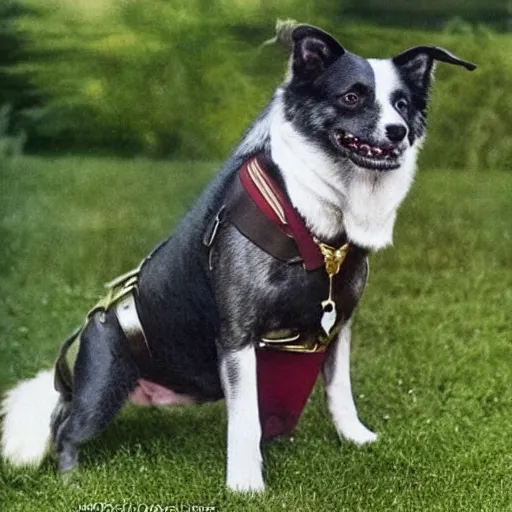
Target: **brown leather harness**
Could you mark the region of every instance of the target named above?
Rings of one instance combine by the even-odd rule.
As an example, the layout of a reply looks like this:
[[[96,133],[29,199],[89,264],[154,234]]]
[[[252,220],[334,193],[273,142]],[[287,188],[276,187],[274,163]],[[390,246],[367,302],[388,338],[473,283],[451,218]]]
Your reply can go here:
[[[246,237],[267,253],[286,264],[293,265],[301,264],[306,272],[324,267],[331,280],[337,275],[350,247],[347,243],[337,249],[322,243],[313,238],[303,221],[267,170],[271,164],[261,153],[245,162],[235,179],[226,201],[205,233],[203,243],[210,251],[214,245],[220,224],[230,222]],[[275,425],[264,427],[264,435],[268,437],[291,430],[295,425],[315,381],[327,347],[340,331],[342,322],[336,318],[327,332],[303,333],[293,328],[267,331],[258,342],[259,355],[258,360],[259,386],[268,401],[260,407],[263,425]],[[106,285],[109,291],[88,314],[82,327],[76,330],[63,344],[55,366],[55,387],[59,391],[71,397],[73,385],[72,371],[82,331],[93,316],[99,315],[99,321],[104,323],[107,311],[113,310],[124,333],[130,350],[136,356],[141,354],[152,355],[135,305],[140,271],[145,262],[151,258],[153,251],[138,268],[115,279]],[[291,372],[300,375],[300,384],[294,384],[292,377],[285,382],[294,389],[303,388],[301,392],[291,393],[280,380],[280,370],[287,366]],[[274,421],[282,409],[290,411],[286,419],[280,420],[276,428]],[[283,405],[284,396],[296,402]],[[271,354],[276,351],[281,352],[280,356]]]
[[[315,239],[305,225],[304,222],[274,179],[269,175],[268,170],[272,163],[261,153],[244,163],[233,183],[226,202],[219,211],[204,237],[204,243],[211,250],[214,244],[219,227],[224,222],[229,222],[241,233],[264,251],[284,263],[291,265],[301,264],[305,271],[313,271],[323,267],[335,278],[351,246],[343,240],[340,249],[336,249]],[[260,339],[258,343],[259,348],[298,352],[323,352],[341,329],[341,318],[337,318],[328,333],[321,330],[316,334],[300,332],[294,328],[267,331]]]

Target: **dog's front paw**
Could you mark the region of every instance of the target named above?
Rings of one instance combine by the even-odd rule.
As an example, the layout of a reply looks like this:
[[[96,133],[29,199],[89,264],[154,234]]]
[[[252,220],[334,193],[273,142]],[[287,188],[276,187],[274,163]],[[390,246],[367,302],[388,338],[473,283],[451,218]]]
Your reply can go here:
[[[339,433],[343,438],[360,446],[361,445],[372,443],[378,440],[378,435],[367,428],[364,424],[358,420],[356,421],[344,424],[339,430]]]
[[[249,469],[228,475],[227,484],[228,489],[237,492],[245,492],[249,493],[264,492],[264,483],[260,468],[250,471]]]

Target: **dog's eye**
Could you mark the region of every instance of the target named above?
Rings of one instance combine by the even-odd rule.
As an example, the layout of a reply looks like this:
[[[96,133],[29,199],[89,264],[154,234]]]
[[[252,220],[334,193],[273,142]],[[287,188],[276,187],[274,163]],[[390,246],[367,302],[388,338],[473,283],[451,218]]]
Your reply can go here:
[[[342,103],[343,103],[348,106],[354,106],[358,104],[360,100],[360,96],[357,93],[353,92],[348,92],[341,97]]]
[[[404,98],[399,98],[395,103],[395,107],[398,111],[403,112],[407,112],[408,108],[409,105],[407,100]]]

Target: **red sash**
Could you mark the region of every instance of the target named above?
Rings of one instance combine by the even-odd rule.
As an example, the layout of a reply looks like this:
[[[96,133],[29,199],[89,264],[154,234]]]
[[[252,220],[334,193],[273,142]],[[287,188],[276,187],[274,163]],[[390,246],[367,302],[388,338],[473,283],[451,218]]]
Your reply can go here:
[[[258,348],[256,352],[257,358],[257,372],[259,411],[263,438],[267,439],[284,434],[290,434],[295,429],[317,379],[327,352],[296,352],[267,348]],[[306,270],[309,271],[324,267],[324,259],[318,246],[302,219],[289,200],[266,171],[265,157],[258,156],[245,163],[240,170],[240,179],[244,188],[262,213],[286,234],[295,240]]]

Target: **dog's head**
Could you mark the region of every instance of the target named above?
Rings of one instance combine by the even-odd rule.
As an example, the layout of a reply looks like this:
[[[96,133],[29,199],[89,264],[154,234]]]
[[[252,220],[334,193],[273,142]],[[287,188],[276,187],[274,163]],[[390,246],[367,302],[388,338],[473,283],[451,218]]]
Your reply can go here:
[[[414,47],[390,59],[365,59],[346,50],[329,34],[315,27],[301,24],[291,32],[291,43],[292,49],[290,74],[284,88],[284,107],[286,117],[299,132],[311,139],[336,160],[342,159],[358,168],[380,171],[394,170],[401,166],[406,150],[418,144],[425,134],[428,98],[436,60],[462,66],[472,71],[476,66],[453,55],[442,48],[427,46]]]

